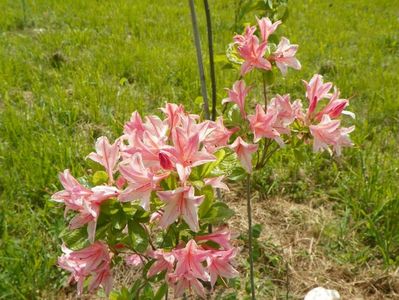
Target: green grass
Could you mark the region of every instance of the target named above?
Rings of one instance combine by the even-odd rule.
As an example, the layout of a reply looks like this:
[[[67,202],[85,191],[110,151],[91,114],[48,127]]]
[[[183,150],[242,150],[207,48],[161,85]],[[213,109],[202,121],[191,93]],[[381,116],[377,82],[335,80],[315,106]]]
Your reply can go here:
[[[65,277],[54,265],[59,249],[58,234],[64,226],[62,212],[48,201],[51,194],[58,189],[57,172],[69,167],[75,175],[83,174],[87,165],[84,159],[99,135],[107,135],[112,138],[121,134],[121,125],[129,118],[131,111],[154,112],[165,101],[184,103],[189,110],[199,110],[193,101],[200,93],[188,6],[185,1],[136,1],[12,1],[0,0],[0,43],[0,299],[17,298],[32,299],[60,287]],[[398,152],[399,112],[398,85],[399,42],[398,1],[360,1],[290,1],[290,18],[280,31],[300,47],[298,55],[304,69],[299,72],[290,71],[287,79],[279,78],[273,92],[289,92],[294,96],[304,98],[300,79],[310,79],[313,73],[320,72],[339,86],[345,96],[352,96],[351,109],[357,114],[356,129],[353,138],[357,146],[344,152],[344,159],[331,160],[327,155],[314,155],[304,149],[302,153],[304,161],[298,164],[290,150],[281,151],[272,162],[267,174],[274,175],[259,179],[259,185],[273,194],[285,193],[295,201],[308,201],[312,199],[335,201],[337,214],[342,215],[342,224],[338,224],[333,233],[342,239],[354,230],[365,249],[389,264],[398,264],[399,246],[399,165]],[[222,53],[231,40],[234,21],[234,6],[228,1],[211,1],[214,27],[216,53]],[[218,100],[225,96],[222,88],[231,86],[235,74],[217,67]],[[331,255],[348,254],[343,256],[360,264],[366,259],[354,257],[356,250],[343,243],[331,245]],[[201,31],[205,33],[202,1],[197,1]],[[202,34],[204,51],[206,37]]]

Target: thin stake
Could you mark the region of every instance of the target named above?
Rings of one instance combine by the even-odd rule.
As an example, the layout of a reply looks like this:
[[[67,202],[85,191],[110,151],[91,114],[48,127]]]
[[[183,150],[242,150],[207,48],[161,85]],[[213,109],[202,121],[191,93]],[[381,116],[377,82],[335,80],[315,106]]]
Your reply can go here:
[[[195,11],[194,0],[189,0],[189,4],[191,13],[191,18],[193,27],[194,39],[196,50],[197,59],[200,78],[201,86],[201,91],[203,99],[203,104],[204,108],[205,118],[209,120],[210,116],[209,107],[206,88],[206,84],[203,64],[202,57],[201,47],[199,35],[197,20]]]
[[[252,218],[251,211],[252,213],[251,205],[250,184],[251,177],[249,173],[247,176],[247,208],[248,228],[248,242],[249,250],[250,270],[250,277],[252,300],[255,300],[255,292],[254,275],[253,258],[252,237]]]
[[[206,17],[207,28],[208,44],[209,57],[210,71],[211,82],[212,94],[212,120],[214,121],[216,118],[216,103],[217,99],[216,88],[216,80],[214,62],[213,38],[212,31],[212,27],[210,10],[208,0],[204,0],[204,4]]]

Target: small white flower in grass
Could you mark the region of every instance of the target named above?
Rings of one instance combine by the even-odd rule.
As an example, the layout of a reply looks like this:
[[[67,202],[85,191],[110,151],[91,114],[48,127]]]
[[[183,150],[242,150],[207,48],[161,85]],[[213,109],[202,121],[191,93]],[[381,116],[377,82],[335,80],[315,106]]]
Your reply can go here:
[[[309,291],[305,296],[304,300],[337,300],[341,299],[339,294],[336,290],[332,290],[326,289],[322,287],[318,287]]]

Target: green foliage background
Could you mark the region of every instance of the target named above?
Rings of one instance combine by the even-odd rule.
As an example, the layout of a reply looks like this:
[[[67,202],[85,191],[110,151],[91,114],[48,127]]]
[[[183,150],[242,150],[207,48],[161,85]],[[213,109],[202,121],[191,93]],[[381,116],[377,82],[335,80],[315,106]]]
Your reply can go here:
[[[114,138],[120,135],[122,126],[132,111],[153,112],[166,101],[184,103],[188,110],[200,110],[194,100],[200,93],[187,1],[100,1],[0,0],[0,299],[30,299],[53,293],[61,286],[65,276],[55,265],[60,243],[58,236],[64,227],[63,212],[48,200],[51,194],[60,188],[56,174],[69,167],[74,175],[83,174],[88,165],[84,158],[90,152],[96,138],[102,134]],[[344,157],[332,161],[327,154],[313,155],[308,148],[298,151],[284,150],[279,153],[264,174],[257,179],[257,188],[269,196],[284,194],[296,201],[334,201],[337,214],[342,217],[342,222],[332,227],[327,238],[327,251],[342,262],[349,261],[361,265],[372,255],[383,260],[388,265],[398,265],[399,245],[399,161],[398,156],[399,102],[397,90],[399,83],[398,67],[399,61],[399,3],[393,0],[373,1],[365,0],[307,1],[289,2],[289,19],[279,30],[293,42],[300,45],[298,57],[304,67],[300,72],[290,71],[286,79],[279,77],[272,92],[285,93],[304,99],[304,89],[299,79],[310,79],[313,73],[319,72],[339,86],[344,96],[353,97],[351,108],[357,115],[357,129],[353,136],[356,147],[345,152]],[[232,39],[236,2],[227,1],[210,1],[213,16],[215,51],[222,54]],[[218,99],[225,97],[224,87],[232,85],[235,74],[217,63]],[[205,19],[201,1],[197,1],[203,49],[206,50]],[[360,242],[355,245],[346,237],[354,232]],[[254,22],[252,16],[245,21]]]

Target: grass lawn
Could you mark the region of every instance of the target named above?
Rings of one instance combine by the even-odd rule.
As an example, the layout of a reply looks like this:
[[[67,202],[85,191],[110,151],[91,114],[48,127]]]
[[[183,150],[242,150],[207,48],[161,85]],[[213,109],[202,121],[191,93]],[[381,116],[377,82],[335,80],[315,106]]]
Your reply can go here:
[[[56,174],[68,167],[74,175],[82,174],[88,165],[84,158],[91,150],[97,137],[105,134],[111,139],[121,134],[122,125],[134,110],[145,113],[154,111],[166,101],[184,103],[188,110],[200,111],[194,100],[201,95],[187,1],[110,1],[0,0],[0,164],[0,299],[30,299],[56,294],[68,276],[55,266],[61,242],[58,236],[65,225],[62,208],[49,201],[51,194],[60,188]],[[272,93],[291,93],[293,97],[305,98],[301,79],[309,80],[314,73],[319,72],[338,85],[345,97],[353,97],[350,109],[356,113],[355,147],[344,151],[343,158],[331,159],[327,153],[315,155],[308,148],[297,154],[288,149],[280,151],[263,175],[257,178],[256,183],[260,198],[284,197],[294,204],[316,207],[329,207],[333,217],[321,234],[323,255],[333,260],[338,266],[350,264],[354,271],[375,264],[388,272],[399,265],[399,99],[397,91],[399,84],[399,2],[394,0],[372,1],[368,0],[304,1],[289,2],[290,15],[280,32],[299,45],[298,57],[303,67],[300,72],[290,71],[286,79],[278,78]],[[234,33],[234,1],[210,1],[213,16],[215,51],[223,54]],[[218,102],[225,96],[224,88],[232,84],[235,74],[217,64]],[[197,2],[204,51],[206,49],[205,20],[201,0]],[[300,164],[293,158],[299,155],[303,158]],[[394,291],[380,290],[380,295]]]

